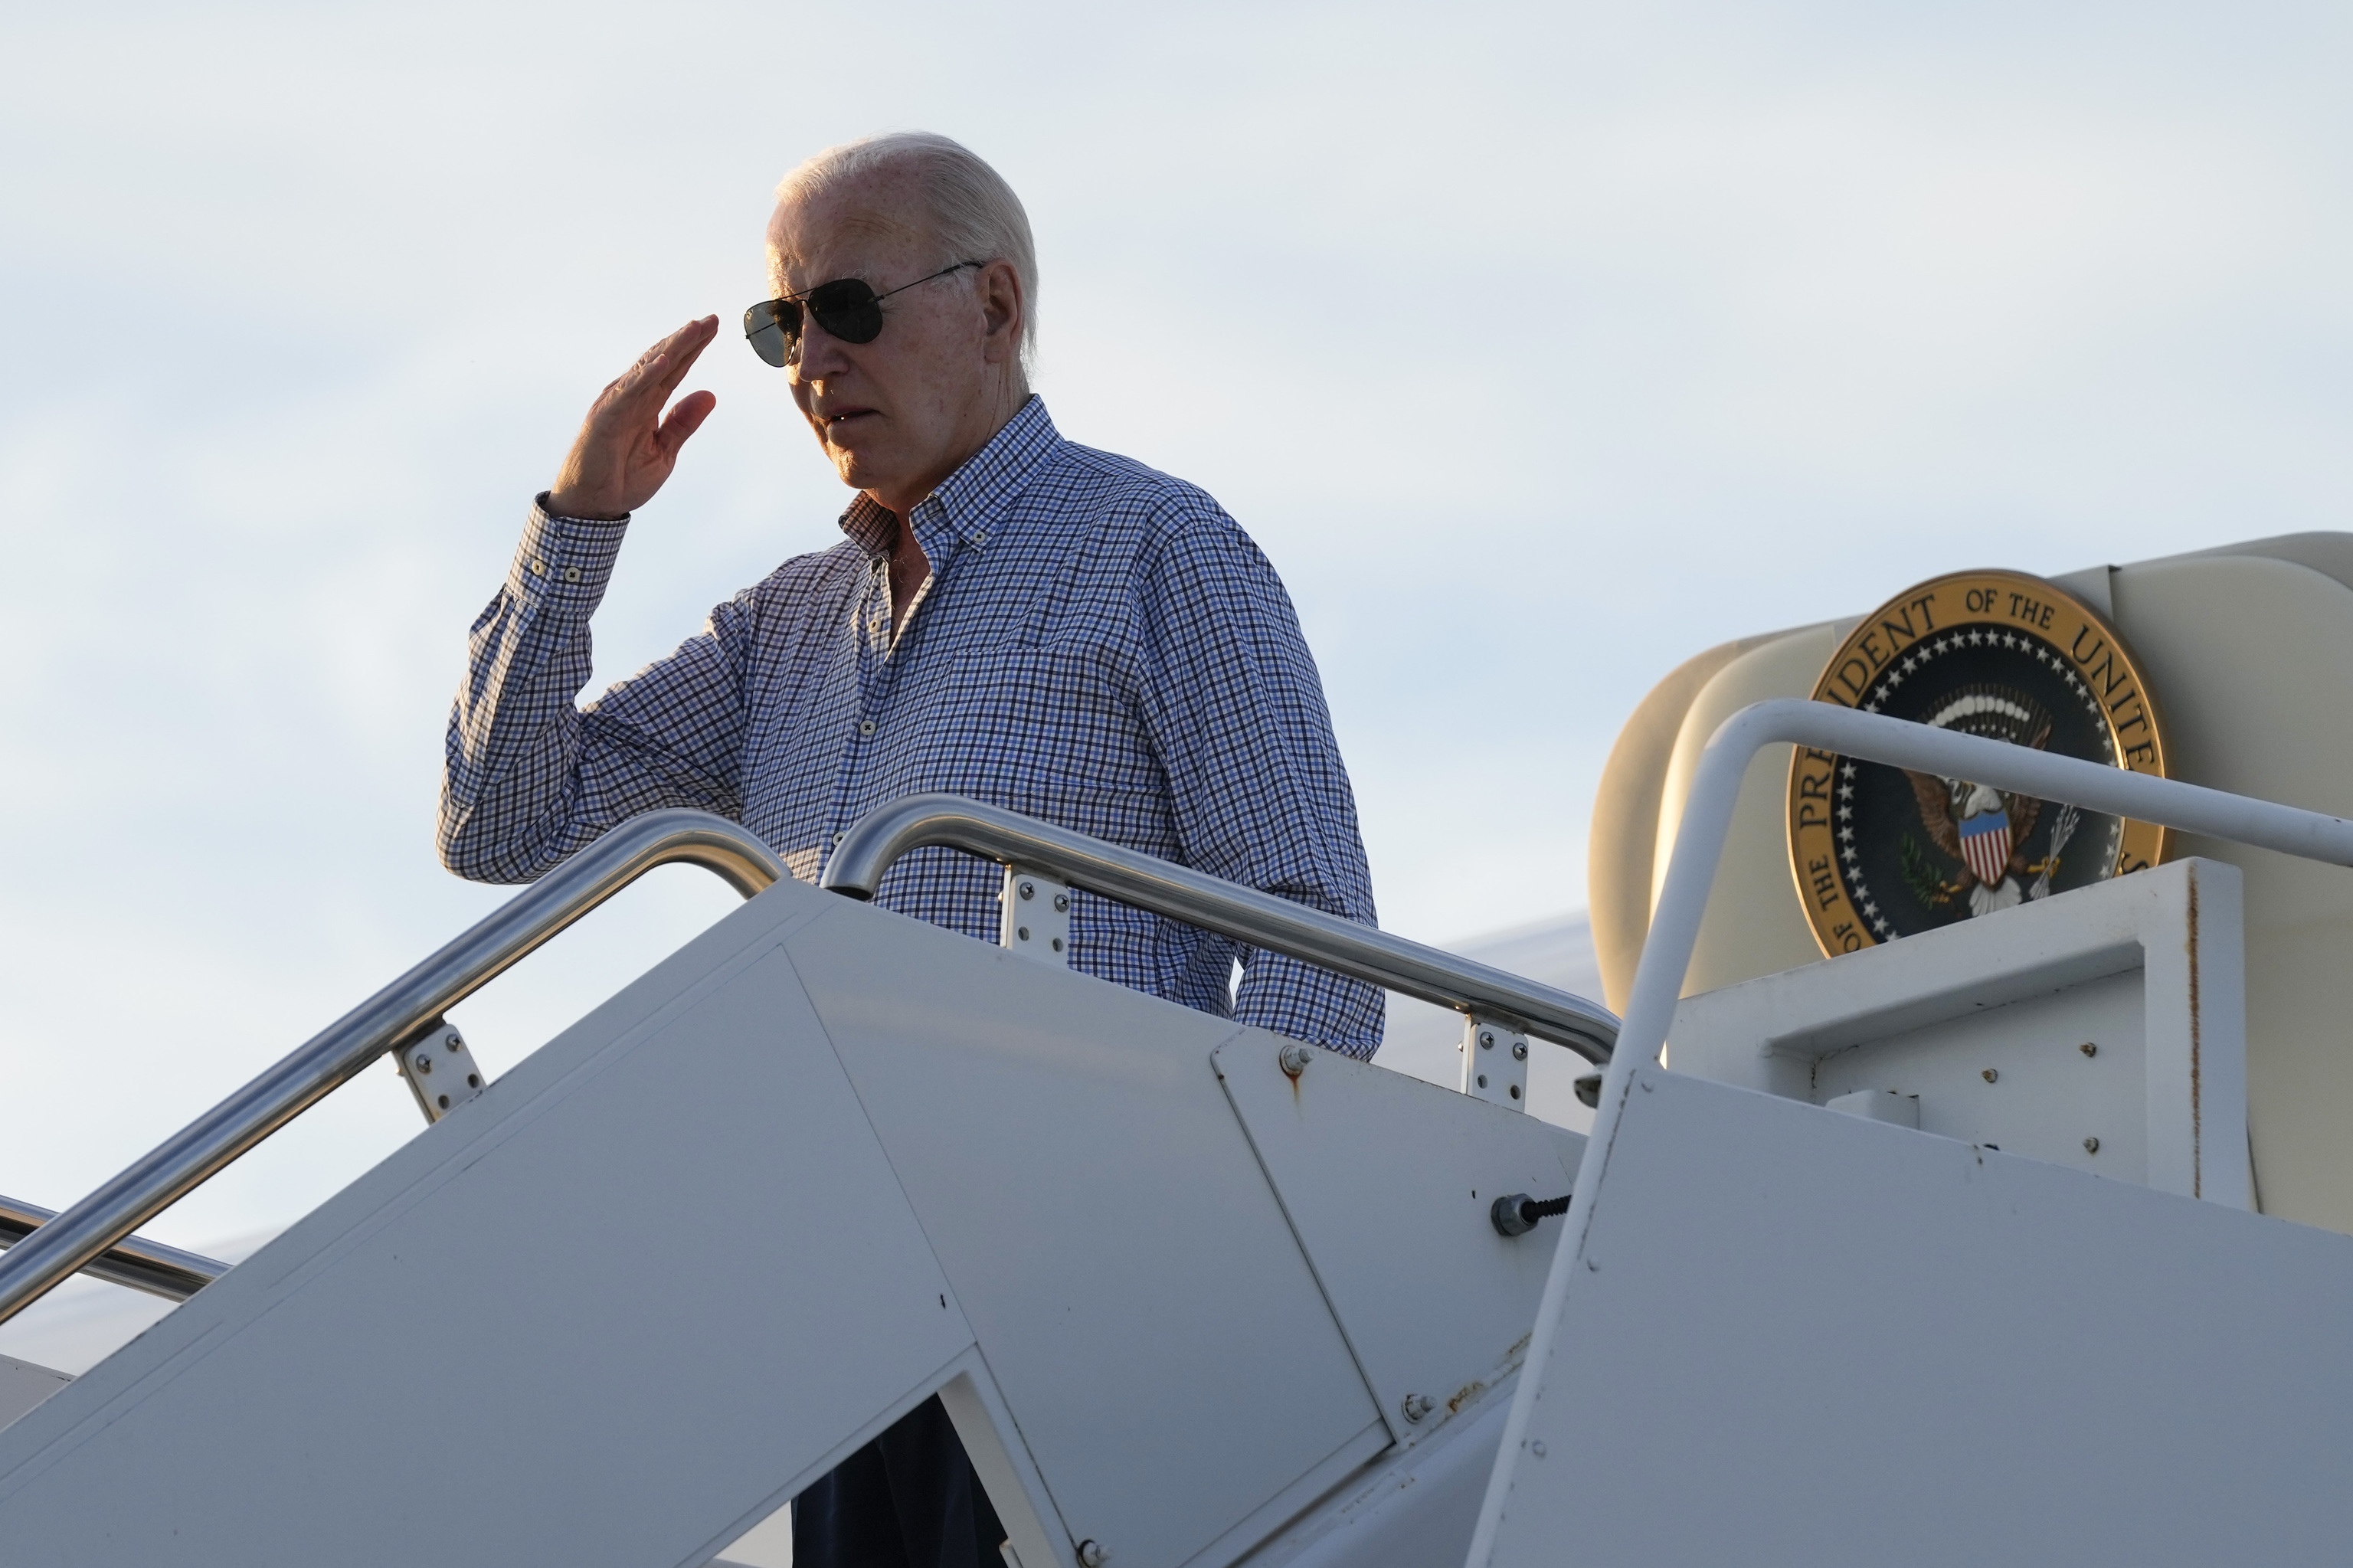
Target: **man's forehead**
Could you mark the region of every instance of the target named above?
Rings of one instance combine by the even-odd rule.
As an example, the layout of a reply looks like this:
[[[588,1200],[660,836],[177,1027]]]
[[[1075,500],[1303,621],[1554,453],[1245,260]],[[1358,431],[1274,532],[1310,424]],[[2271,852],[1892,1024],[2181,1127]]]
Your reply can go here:
[[[798,282],[823,281],[797,276],[811,269],[827,271],[827,277],[854,275],[868,267],[891,264],[922,249],[927,238],[917,193],[871,181],[824,192],[811,199],[786,198],[776,207],[767,230],[771,273],[791,273]]]

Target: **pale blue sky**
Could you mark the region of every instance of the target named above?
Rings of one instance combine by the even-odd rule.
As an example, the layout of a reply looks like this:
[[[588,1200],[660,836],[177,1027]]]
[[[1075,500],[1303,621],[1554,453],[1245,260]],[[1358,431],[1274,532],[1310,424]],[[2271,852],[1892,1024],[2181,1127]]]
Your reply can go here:
[[[1714,641],[1857,609],[1932,572],[1985,564],[2054,572],[2295,529],[2342,527],[2348,497],[2353,13],[2321,5],[973,7],[467,5],[0,8],[0,300],[13,373],[0,387],[0,651],[8,767],[0,770],[1,1192],[57,1205],[80,1193],[502,897],[448,879],[429,851],[441,726],[471,620],[593,391],[668,327],[758,298],[767,189],[806,152],[875,128],[937,128],[995,160],[1027,200],[1041,247],[1042,389],[1064,430],[1207,485],[1263,543],[1299,601],[1356,776],[1386,923],[1442,940],[1581,906],[1591,790],[1617,726],[1661,673]],[[771,373],[727,334],[695,379],[721,398],[672,487],[639,517],[598,627],[600,675],[624,673],[692,631],[710,604],[832,533],[842,495]],[[480,1054],[504,1066],[728,900],[678,872],[469,1010]],[[410,1130],[414,1108],[375,1073],[157,1227],[186,1244],[285,1221]]]

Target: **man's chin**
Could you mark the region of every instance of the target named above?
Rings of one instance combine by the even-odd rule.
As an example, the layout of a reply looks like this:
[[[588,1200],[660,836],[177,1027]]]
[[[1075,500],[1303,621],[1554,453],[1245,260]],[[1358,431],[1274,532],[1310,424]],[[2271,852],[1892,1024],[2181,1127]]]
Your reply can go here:
[[[828,452],[842,482],[853,489],[871,490],[886,487],[892,467],[881,453],[857,446],[828,440]]]

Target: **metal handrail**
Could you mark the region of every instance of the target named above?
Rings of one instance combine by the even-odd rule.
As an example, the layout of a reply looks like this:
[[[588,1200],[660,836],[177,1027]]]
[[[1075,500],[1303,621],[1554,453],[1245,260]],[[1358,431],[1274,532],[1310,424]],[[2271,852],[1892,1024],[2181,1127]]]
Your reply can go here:
[[[2254,799],[1817,701],[1788,698],[1764,701],[1741,709],[1720,725],[1700,756],[1637,971],[1618,1055],[1604,1081],[1604,1107],[1617,1104],[1635,1066],[1656,1063],[1666,1042],[1748,762],[1764,745],[1791,743],[1827,753],[1982,783],[2047,800],[2337,865],[2353,865],[2353,821]]]
[[[1606,1070],[1567,1221],[1553,1257],[1504,1442],[1507,1455],[1518,1442],[1530,1404],[1546,1386],[1549,1361],[1560,1348],[1565,1296],[1580,1258],[1597,1267],[1585,1254],[1596,1195],[1638,1072],[1658,1065],[1697,943],[1702,920],[1750,760],[1764,746],[1780,743],[1983,784],[2328,863],[2353,866],[2353,821],[2253,799],[1815,701],[1785,697],[1750,705],[1719,725],[1699,758],[1638,967],[1619,1049]]]
[[[1608,1062],[1620,1025],[1614,1014],[1583,998],[1246,886],[953,794],[934,792],[907,796],[865,813],[835,849],[820,885],[860,900],[871,900],[885,873],[899,857],[918,847],[947,846],[1046,874],[1134,906],[1560,1044],[1592,1062]]]
[[[229,1269],[229,1264],[170,1246],[133,1234],[108,1249],[80,1270],[82,1274],[176,1301],[183,1300]],[[24,1201],[0,1196],[0,1248],[11,1247],[56,1217],[55,1212]]]
[[[671,810],[635,817],[616,827],[91,1193],[0,1255],[0,1323],[107,1253],[149,1220],[384,1054],[439,1026],[445,1012],[645,874],[669,863],[702,865],[748,899],[790,874],[765,843],[737,824],[699,810]]]

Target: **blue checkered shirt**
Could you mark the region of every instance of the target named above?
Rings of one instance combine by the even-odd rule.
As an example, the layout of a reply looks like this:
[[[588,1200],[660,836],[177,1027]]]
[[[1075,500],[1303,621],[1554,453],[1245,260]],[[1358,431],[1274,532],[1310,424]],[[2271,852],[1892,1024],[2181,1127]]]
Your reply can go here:
[[[1314,662],[1275,570],[1237,524],[1203,492],[1124,458],[1064,441],[1036,397],[909,516],[933,569],[893,641],[888,559],[898,520],[861,494],[840,518],[845,543],[794,559],[712,610],[702,633],[586,705],[574,706],[591,673],[590,618],[607,586],[627,524],[554,516],[535,504],[504,585],[471,629],[470,669],[448,726],[438,842],[448,869],[479,881],[533,879],[629,815],[690,806],[738,820],[771,844],[797,877],[815,882],[840,835],[870,809],[919,790],[951,790],[1371,925],[1376,915],[1354,802]],[[1377,989],[1081,892],[1071,907],[1070,960],[1081,971],[1366,1058],[1381,1037],[1384,1001]],[[913,852],[883,879],[877,903],[986,941],[998,938],[998,868],[951,849]]]

